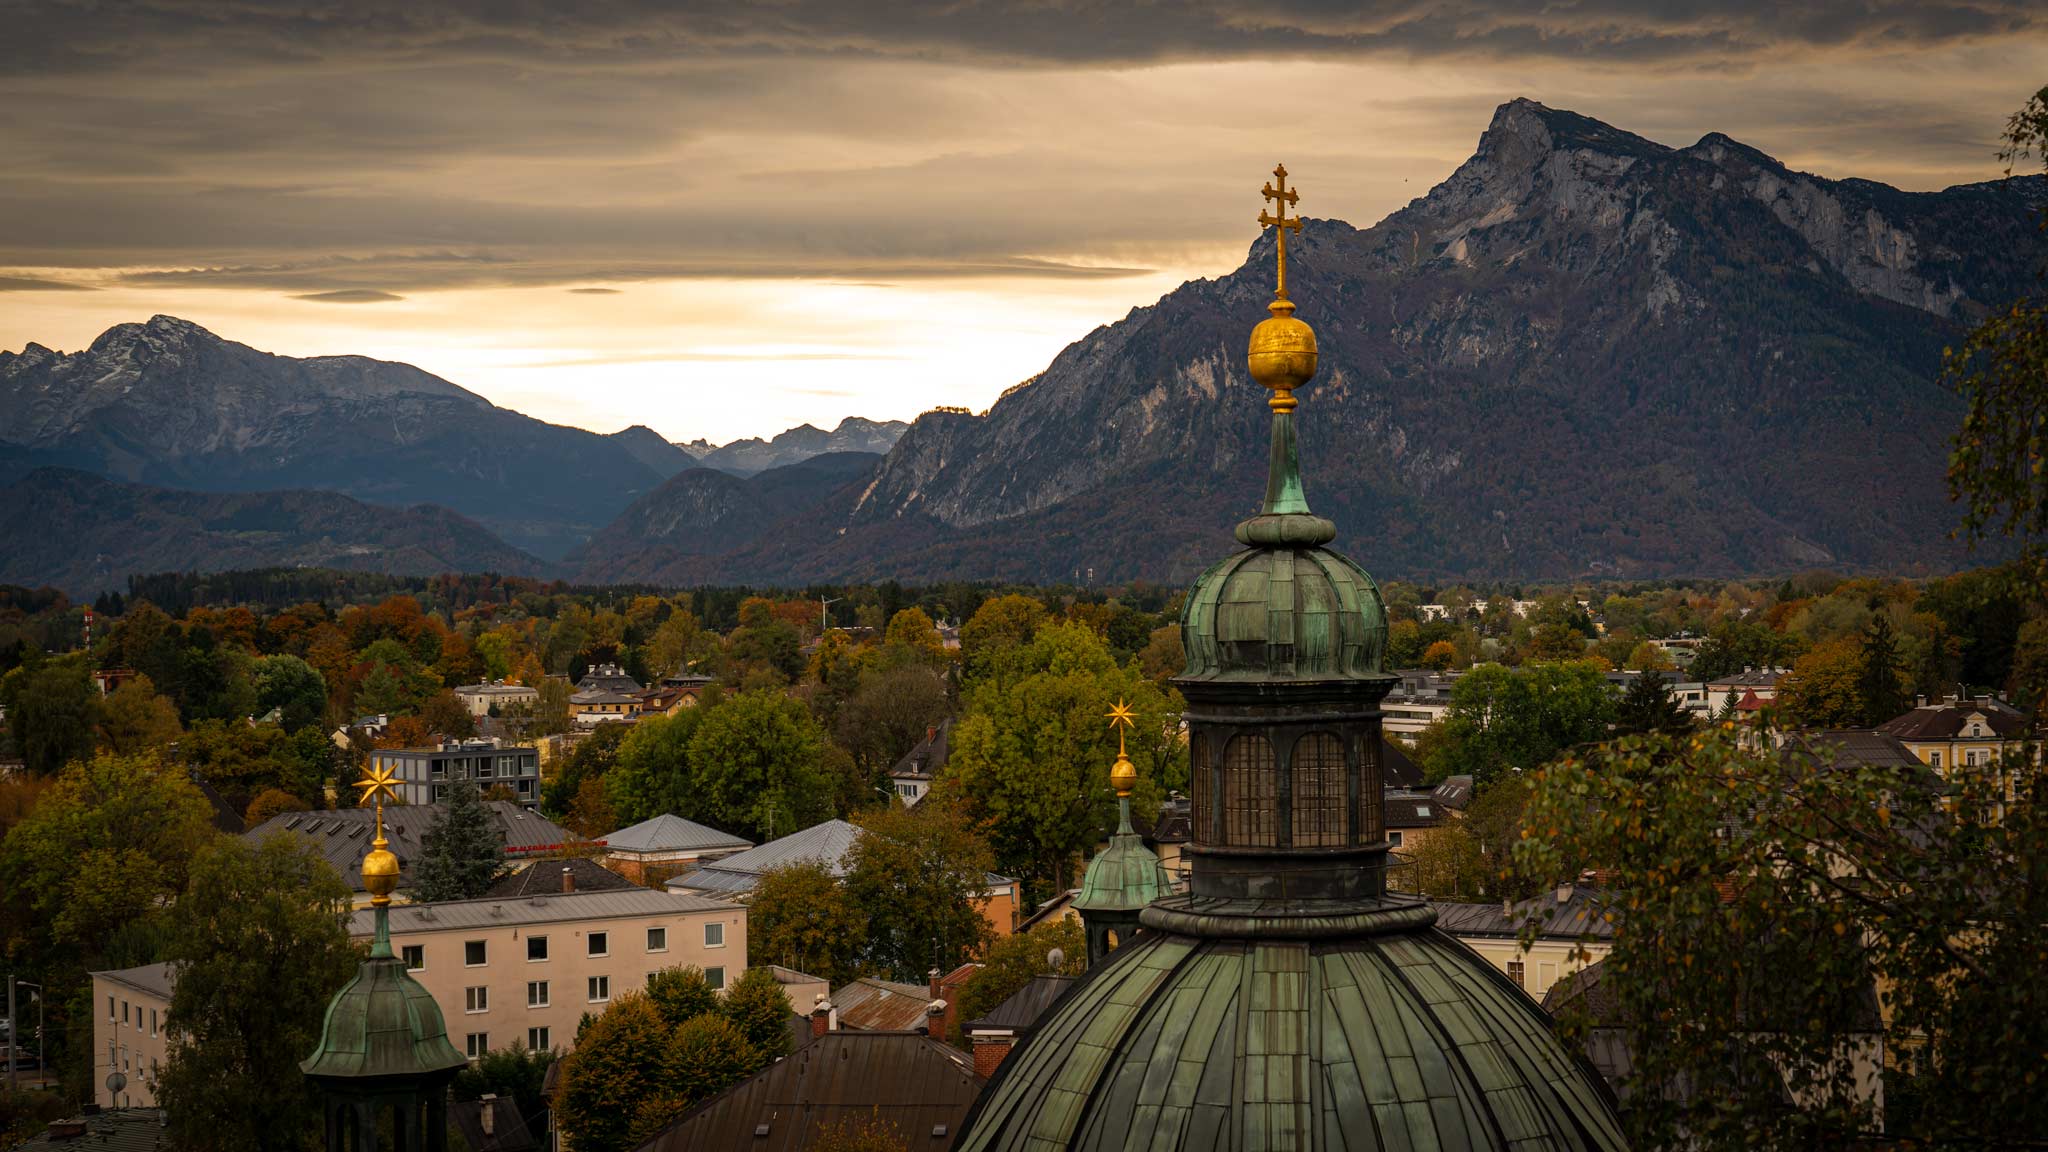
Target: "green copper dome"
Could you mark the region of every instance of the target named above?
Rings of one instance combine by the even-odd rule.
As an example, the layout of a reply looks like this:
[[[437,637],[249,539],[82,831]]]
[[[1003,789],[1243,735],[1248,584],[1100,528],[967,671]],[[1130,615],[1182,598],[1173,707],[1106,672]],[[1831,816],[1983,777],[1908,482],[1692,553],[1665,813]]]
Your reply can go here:
[[[1190,592],[1184,607],[1182,634],[1187,663],[1182,678],[1268,680],[1381,677],[1387,624],[1383,599],[1372,578],[1350,559],[1322,548],[1255,547],[1232,555],[1208,569]]]
[[[1105,849],[1092,860],[1086,870],[1072,907],[1084,912],[1140,910],[1172,891],[1170,878],[1157,856],[1134,830],[1130,822],[1128,797],[1120,800],[1120,826]]]
[[[429,1076],[461,1067],[467,1060],[447,1039],[442,1013],[430,993],[410,976],[403,961],[393,956],[389,939],[387,909],[375,909],[377,929],[371,951],[349,983],[332,999],[324,1020],[321,1041],[314,1054],[300,1064],[308,1077],[356,1080]]]

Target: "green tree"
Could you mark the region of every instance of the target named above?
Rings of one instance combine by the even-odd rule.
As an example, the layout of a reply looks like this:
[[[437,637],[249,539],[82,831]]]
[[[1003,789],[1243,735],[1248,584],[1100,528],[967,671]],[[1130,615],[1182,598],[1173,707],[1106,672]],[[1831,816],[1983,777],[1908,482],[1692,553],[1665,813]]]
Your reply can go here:
[[[718,995],[697,966],[677,965],[663,968],[649,975],[645,994],[668,1026],[673,1028],[718,1008]]]
[[[678,674],[683,670],[687,658],[701,634],[701,626],[696,616],[687,609],[679,608],[671,613],[657,628],[645,646],[644,654],[649,674],[656,679]]]
[[[761,843],[803,828],[830,817],[831,783],[822,767],[827,738],[807,709],[778,690],[758,690],[736,694],[705,713],[689,741],[688,753],[701,810],[713,824]]]
[[[1075,919],[1058,919],[994,941],[982,958],[982,964],[960,989],[956,1017],[962,1023],[982,1018],[1039,975],[1081,976],[1087,969],[1086,939],[1081,923]],[[1062,955],[1056,966],[1049,959],[1054,950]]]
[[[175,704],[156,692],[147,676],[139,675],[122,684],[103,700],[98,711],[98,744],[103,751],[116,755],[135,755],[167,747],[179,741],[183,733]]]
[[[69,763],[92,755],[100,703],[83,655],[44,658],[33,654],[29,661],[0,677],[0,705],[4,705],[15,748],[31,773],[52,776]]]
[[[1858,678],[1858,692],[1862,699],[1863,710],[1862,725],[1874,727],[1898,717],[1910,707],[1903,666],[1889,616],[1883,610],[1874,613],[1862,639],[1861,662]]]
[[[702,717],[713,710],[700,706],[669,716],[651,716],[636,723],[619,744],[615,765],[603,778],[606,795],[619,825],[631,825],[666,812],[697,820],[708,819],[689,758],[689,746]]]
[[[1602,671],[1582,660],[1511,669],[1495,664],[1482,665],[1462,675],[1453,687],[1451,704],[1423,762],[1431,781],[1454,775],[1470,775],[1482,789],[1512,770],[1532,768],[1547,761],[1567,747],[1603,738],[1614,715],[1614,701]]]
[[[757,1066],[764,1066],[787,1053],[790,1043],[789,1020],[793,1010],[787,994],[771,969],[764,965],[748,968],[728,989],[718,1005],[718,1011],[739,1030],[757,1059]]]
[[[942,722],[952,712],[947,686],[941,675],[925,664],[912,663],[861,670],[854,690],[837,711],[833,730],[839,744],[851,754],[858,774],[872,787],[889,768],[926,737],[928,730]]]
[[[757,1069],[763,1062],[743,1031],[731,1020],[717,1013],[705,1013],[692,1018],[674,1029],[667,1053],[668,1073],[665,1088],[687,1108],[701,1102]]]
[[[1411,866],[1404,874],[1396,872],[1392,880],[1401,887],[1438,900],[1472,900],[1484,898],[1491,884],[1487,862],[1475,837],[1459,822],[1453,821],[1430,830],[1427,835],[1410,841],[1413,847],[1403,851]]]
[[[288,654],[259,657],[255,662],[252,676],[255,695],[255,711],[260,715],[276,709],[281,713],[281,727],[290,732],[318,723],[325,713],[328,689],[323,676],[303,659]]]
[[[960,635],[963,679],[970,684],[990,679],[999,679],[1010,655],[1030,645],[1048,617],[1044,605],[1033,597],[1011,594],[993,598],[985,602],[961,628]]]
[[[504,871],[503,839],[473,782],[463,777],[448,782],[445,807],[437,814],[427,834],[425,853],[413,871],[410,896],[417,903],[470,899],[483,896]]]
[[[566,816],[577,799],[586,781],[601,780],[615,765],[619,749],[633,726],[609,723],[599,725],[579,742],[556,772],[542,786],[542,808],[557,820]]]
[[[297,1065],[317,1044],[327,1003],[355,971],[360,958],[345,929],[351,894],[314,845],[282,831],[253,846],[237,838],[219,838],[193,860],[189,889],[171,910],[168,958],[179,974],[169,1010],[167,1059],[153,1086],[173,1138],[182,1146],[226,1150],[316,1146],[319,1110],[311,1088]]]
[[[756,962],[777,964],[820,977],[835,986],[853,978],[865,947],[868,924],[839,881],[822,862],[810,858],[783,865],[763,874],[755,887],[748,909],[748,953]],[[809,1005],[798,1006],[807,1013]]]
[[[845,887],[849,900],[868,922],[869,959],[901,980],[919,980],[932,968],[949,971],[986,945],[993,933],[979,907],[987,892],[987,876],[995,861],[986,843],[974,832],[963,815],[933,797],[912,809],[886,808],[861,817],[862,832],[848,853]]]
[[[308,765],[302,757],[300,748],[278,725],[211,719],[195,721],[179,744],[179,753],[194,773],[209,782],[238,807],[244,806],[257,794],[269,788],[279,788],[309,800],[322,796],[322,764]]]
[[[2021,627],[2015,649],[2007,689],[2011,700],[2038,713],[2048,706],[2048,616],[2029,621]]]
[[[645,994],[629,992],[617,997],[601,1015],[579,1030],[574,1049],[564,1058],[558,1109],[559,1124],[578,1152],[624,1152],[637,1144],[638,1118],[644,1103],[664,1095],[669,1059],[669,1045],[674,1029]]]
[[[1643,672],[1624,693],[1616,711],[1614,726],[1617,733],[1628,734],[1659,731],[1675,732],[1684,730],[1692,726],[1691,714],[1671,695],[1669,683],[1658,669],[1652,668]]]
[[[486,1094],[514,1101],[531,1132],[542,1132],[550,1103],[543,1090],[548,1070],[559,1057],[555,1049],[531,1050],[516,1042],[487,1053],[458,1072],[451,1086],[454,1098],[459,1101],[477,1100]]]

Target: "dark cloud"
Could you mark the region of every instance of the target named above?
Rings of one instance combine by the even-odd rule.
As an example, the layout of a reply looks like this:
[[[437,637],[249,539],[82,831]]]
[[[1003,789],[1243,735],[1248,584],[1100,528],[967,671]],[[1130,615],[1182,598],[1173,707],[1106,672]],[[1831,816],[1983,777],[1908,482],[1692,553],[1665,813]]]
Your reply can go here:
[[[313,302],[353,304],[394,302],[404,300],[403,296],[379,290],[361,289],[345,289],[294,295],[294,299]]]
[[[0,276],[0,292],[75,292],[95,290],[92,286],[70,282],[26,277]]]
[[[621,290],[612,288],[594,287],[579,287],[567,289],[572,294],[595,295],[612,295],[621,294]]]

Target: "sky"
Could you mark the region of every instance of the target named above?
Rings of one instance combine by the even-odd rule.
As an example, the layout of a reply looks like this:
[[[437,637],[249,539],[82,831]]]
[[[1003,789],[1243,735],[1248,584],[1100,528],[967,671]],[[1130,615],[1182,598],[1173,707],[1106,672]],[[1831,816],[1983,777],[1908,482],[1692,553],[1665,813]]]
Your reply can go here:
[[[1522,95],[1679,147],[1720,130],[1804,171],[1926,190],[1996,177],[2003,120],[2048,80],[2048,6],[2033,0],[1657,0],[1426,0],[1095,3],[1082,0],[779,0],[750,3],[428,0],[0,2],[0,348],[80,349],[108,326],[168,312],[264,350],[293,355],[352,353],[410,362],[528,415],[603,432],[642,423],[675,440],[723,441],[854,416],[907,419],[938,404],[983,409],[1074,340],[1192,279],[1233,271],[1256,235],[1260,183],[1283,160],[1302,192],[1301,212],[1368,225],[1440,181],[1471,153],[1496,105]]]

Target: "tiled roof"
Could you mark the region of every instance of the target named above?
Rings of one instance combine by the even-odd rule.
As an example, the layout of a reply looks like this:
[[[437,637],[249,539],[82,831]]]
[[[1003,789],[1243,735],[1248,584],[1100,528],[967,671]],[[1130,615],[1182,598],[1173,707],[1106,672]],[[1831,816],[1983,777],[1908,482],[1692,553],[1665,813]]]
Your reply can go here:
[[[95,972],[90,975],[99,978],[109,980],[166,1000],[172,996],[175,984],[168,963],[156,963],[126,969]]]
[[[668,916],[704,912],[737,912],[737,905],[690,895],[657,891],[635,886],[629,889],[547,895],[516,899],[486,898],[425,904],[394,904],[390,909],[390,930],[393,935],[459,929],[635,917]],[[348,926],[351,936],[368,937],[374,933],[373,910],[366,908],[352,912]]]
[[[481,1100],[455,1101],[449,1104],[447,1115],[450,1126],[460,1131],[470,1152],[536,1152],[540,1145],[528,1128],[513,1098],[501,1097],[488,1103],[492,1110],[491,1133],[486,1135],[482,1118],[487,1102]]]
[[[359,867],[373,837],[374,809],[355,807],[308,812],[284,813],[270,819],[243,835],[254,843],[276,830],[286,830],[312,839],[337,873],[357,891],[363,890]],[[485,801],[509,855],[515,856],[549,850],[576,839],[573,834],[516,803],[508,801]],[[386,837],[409,877],[411,866],[425,853],[425,836],[445,804],[387,805],[385,813]]]
[[[1782,670],[1770,669],[1747,670],[1714,679],[1706,683],[1709,689],[1730,689],[1736,687],[1751,687],[1774,688],[1785,674]]]
[[[1983,715],[1985,725],[1995,735],[1986,738],[2017,738],[2026,734],[2028,723],[2026,716],[2010,706],[1989,698],[1981,698],[1974,700],[1954,700],[1920,706],[1879,726],[1878,731],[1910,741],[1956,740],[1968,725],[1973,715]]]
[[[584,857],[536,860],[528,867],[501,877],[486,893],[487,898],[514,899],[534,895],[562,894],[561,877],[563,870],[569,871],[575,892],[615,890],[637,887],[633,882]]]
[[[699,1149],[742,1149],[748,1152],[796,1152],[811,1147],[821,1128],[873,1119],[893,1127],[900,1145],[915,1152],[943,1152],[951,1147],[982,1084],[965,1054],[917,1033],[831,1032],[714,1097],[643,1144],[637,1152],[694,1152]]]
[[[892,769],[889,774],[893,779],[929,779],[945,766],[948,758],[950,733],[953,723],[951,717],[941,721],[928,736],[911,749]]]
[[[1452,935],[1509,938],[1518,936],[1523,925],[1533,919],[1542,926],[1540,936],[1547,939],[1611,938],[1614,930],[1608,897],[1601,890],[1575,884],[1561,903],[1556,890],[1548,890],[1537,897],[1517,903],[1508,911],[1499,904],[1433,902],[1439,929]]]
[[[1385,828],[1392,829],[1434,828],[1442,822],[1444,810],[1431,793],[1389,788],[1383,792]]]
[[[923,1028],[926,1022],[926,1011],[932,1000],[928,987],[862,977],[830,993],[831,1004],[837,1008],[841,1027],[872,1031],[911,1031]]]
[[[1420,769],[1399,743],[1381,736],[1382,786],[1389,787],[1418,788],[1423,784],[1424,777]]]
[[[985,1016],[965,1025],[964,1031],[969,1034],[985,1030],[1003,1030],[1022,1035],[1028,1033],[1050,1006],[1078,981],[1077,977],[1039,974]]]
[[[124,1108],[108,1110],[53,1123],[48,1130],[17,1146],[18,1152],[47,1149],[89,1149],[93,1152],[152,1152],[173,1147],[165,1127],[164,1112],[155,1108]]]
[[[1472,801],[1474,787],[1473,777],[1468,775],[1456,775],[1447,777],[1432,790],[1431,794],[1440,805],[1449,810],[1461,811]]]
[[[604,838],[609,851],[659,852],[701,849],[750,849],[751,842],[675,815],[665,813],[609,834]]]

